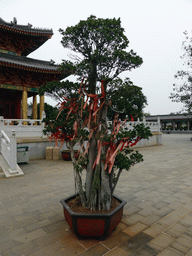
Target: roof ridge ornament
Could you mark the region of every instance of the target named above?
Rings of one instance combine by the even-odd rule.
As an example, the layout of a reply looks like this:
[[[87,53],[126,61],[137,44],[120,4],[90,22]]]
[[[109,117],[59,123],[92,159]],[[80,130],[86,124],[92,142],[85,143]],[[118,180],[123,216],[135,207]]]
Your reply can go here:
[[[17,24],[17,20],[15,16],[13,19],[13,24],[17,25],[15,24]]]

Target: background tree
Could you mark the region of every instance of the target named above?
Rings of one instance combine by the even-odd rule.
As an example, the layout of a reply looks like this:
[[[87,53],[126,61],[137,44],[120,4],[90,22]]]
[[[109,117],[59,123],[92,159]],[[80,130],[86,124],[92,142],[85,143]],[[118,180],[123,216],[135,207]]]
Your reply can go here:
[[[123,82],[123,80],[119,78],[120,79],[115,79],[110,86],[109,93],[112,104],[110,108],[108,110],[108,118],[113,121],[116,111],[119,115],[119,119],[123,120],[127,118],[130,120],[135,120],[135,121],[139,118],[141,119],[143,116],[143,112],[142,112],[147,102],[146,96],[142,93],[142,88],[134,85],[133,84],[128,77]]]
[[[110,87],[113,81],[118,75],[124,71],[129,71],[141,65],[143,60],[133,50],[127,51],[129,42],[121,25],[120,19],[98,19],[94,16],[90,16],[87,20],[81,21],[75,26],[69,27],[65,30],[60,29],[62,36],[62,45],[77,54],[72,56],[75,61],[72,65],[75,71],[74,72],[81,84],[77,95],[75,87],[69,87],[69,81],[61,83],[59,89],[59,83],[50,83],[40,89],[40,94],[47,91],[55,96],[63,97],[63,101],[61,104],[60,113],[68,111],[66,117],[61,119],[62,126],[55,126],[55,123],[50,124],[49,128],[55,130],[51,133],[56,139],[60,139],[67,142],[70,150],[76,176],[76,187],[83,205],[93,210],[98,209],[109,210],[113,193],[120,175],[123,169],[129,169],[132,164],[142,161],[142,157],[138,152],[134,153],[127,146],[126,153],[117,153],[123,150],[124,145],[135,145],[141,137],[146,138],[150,135],[149,129],[137,125],[133,131],[124,131],[118,133],[122,124],[116,117],[110,134],[107,122],[107,109],[110,102]],[[78,162],[75,159],[73,147],[78,140],[84,153]],[[85,187],[82,183],[81,174],[83,170],[86,170],[86,178]],[[66,69],[66,62],[62,62],[61,69]],[[87,141],[86,149],[84,142]]]
[[[55,118],[57,117],[59,110],[58,112],[58,107],[54,107],[51,105],[47,103],[44,103],[44,110],[46,115],[46,119],[49,120],[55,120]],[[40,119],[40,105],[38,102],[37,107],[37,119]],[[30,108],[31,110],[32,111],[33,105],[31,102],[28,106],[29,110]],[[31,111],[31,114],[30,118],[32,118],[32,113]]]
[[[183,111],[187,113],[191,113],[192,107],[192,37],[189,36],[187,31],[184,32],[185,36],[185,40],[182,45],[184,52],[183,56],[180,57],[185,60],[184,61],[184,65],[186,68],[186,70],[182,70],[177,72],[177,73],[174,78],[180,79],[181,83],[182,84],[174,84],[173,87],[173,92],[170,97],[171,98],[173,102],[181,102],[185,105]]]

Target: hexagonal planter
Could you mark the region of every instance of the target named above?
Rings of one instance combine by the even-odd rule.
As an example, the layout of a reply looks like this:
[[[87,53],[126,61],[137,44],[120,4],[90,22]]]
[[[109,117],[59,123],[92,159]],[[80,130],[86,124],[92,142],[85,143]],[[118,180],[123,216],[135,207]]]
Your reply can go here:
[[[79,239],[86,238],[94,238],[98,239],[103,240],[116,228],[120,221],[121,221],[123,212],[123,208],[126,203],[125,201],[116,196],[114,196],[115,199],[119,201],[120,204],[114,209],[111,211],[107,213],[81,213],[73,212],[68,205],[67,202],[76,197],[76,195],[74,195],[60,201],[63,206],[64,214],[65,218],[71,229],[72,229]]]

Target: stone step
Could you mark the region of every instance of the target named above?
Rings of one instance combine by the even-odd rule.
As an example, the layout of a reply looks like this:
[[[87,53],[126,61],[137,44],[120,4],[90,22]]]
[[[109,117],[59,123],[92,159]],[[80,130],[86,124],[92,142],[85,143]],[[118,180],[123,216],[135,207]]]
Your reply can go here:
[[[0,179],[5,178],[5,175],[1,167],[0,168]]]
[[[17,176],[24,175],[24,174],[19,166],[17,164],[17,169],[13,171],[11,171],[7,163],[1,153],[0,155],[0,167],[2,170],[6,178],[9,178]],[[2,176],[4,177],[3,174]]]

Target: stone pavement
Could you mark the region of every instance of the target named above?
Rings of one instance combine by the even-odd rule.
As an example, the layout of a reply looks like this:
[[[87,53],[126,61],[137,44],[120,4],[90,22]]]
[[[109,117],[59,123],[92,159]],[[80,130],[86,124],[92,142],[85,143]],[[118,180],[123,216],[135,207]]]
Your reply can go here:
[[[121,177],[115,193],[127,202],[122,220],[115,231],[104,241],[90,239],[80,240],[75,236],[64,219],[62,208],[59,201],[74,192],[72,163],[61,160],[57,161],[35,160],[26,165],[22,165],[24,176],[7,179],[0,179],[0,256],[7,256],[61,256],[65,255],[98,256],[102,255],[111,256],[123,255],[140,256],[165,256],[192,255],[192,146],[191,135],[163,135],[163,145],[137,149],[144,155],[144,162],[134,166],[128,173],[124,172]]]

